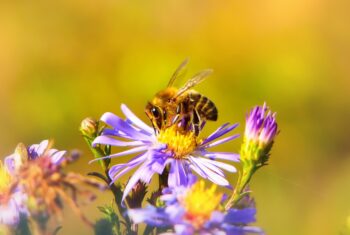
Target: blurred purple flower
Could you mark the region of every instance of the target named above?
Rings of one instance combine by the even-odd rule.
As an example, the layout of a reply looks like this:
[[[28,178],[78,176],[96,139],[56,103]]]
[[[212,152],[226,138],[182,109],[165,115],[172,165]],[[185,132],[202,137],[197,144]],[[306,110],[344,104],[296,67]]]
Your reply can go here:
[[[19,224],[20,218],[21,215],[28,216],[29,214],[28,210],[25,204],[26,200],[27,200],[27,196],[18,190],[17,190],[11,194],[11,198],[8,198],[8,200],[4,200],[6,199],[2,196],[2,193],[0,193],[0,224],[10,225],[11,226],[15,226]]]
[[[256,227],[246,226],[250,223],[255,222],[255,208],[231,209],[225,212],[219,210],[223,194],[215,193],[216,185],[212,185],[211,189],[205,189],[203,180],[192,185],[184,186],[179,186],[172,189],[168,188],[164,190],[164,195],[160,197],[165,203],[165,207],[155,207],[150,205],[143,209],[129,209],[128,214],[134,223],[145,223],[152,226],[165,228],[169,227],[174,229],[175,234],[181,235],[202,234],[219,234],[242,235],[248,233],[254,233],[263,234],[262,230]]]
[[[0,220],[8,223],[7,221],[14,222],[11,224],[17,224],[21,214],[27,217],[29,216],[40,223],[46,223],[51,216],[55,216],[60,219],[62,216],[64,203],[70,206],[76,214],[86,223],[90,226],[94,224],[87,219],[78,206],[78,202],[83,198],[90,202],[96,198],[95,194],[91,191],[84,188],[88,186],[105,190],[105,184],[93,179],[71,172],[66,173],[63,169],[67,164],[73,163],[78,158],[73,154],[65,157],[66,151],[60,151],[51,148],[52,142],[45,140],[39,144],[35,144],[28,147],[21,143],[16,146],[15,153],[5,158],[5,164],[1,172],[5,172],[7,177],[3,184],[0,179],[0,188],[4,184],[6,190],[0,190]],[[13,214],[8,214],[11,209]]]
[[[230,172],[236,172],[235,167],[226,163],[217,161],[218,159],[239,162],[239,155],[234,153],[224,152],[209,152],[208,149],[210,148],[237,138],[239,135],[233,135],[217,140],[221,137],[234,129],[237,125],[224,124],[208,137],[202,140],[200,139],[191,131],[185,133],[178,131],[176,124],[164,130],[161,130],[159,134],[155,134],[153,128],[147,125],[128,109],[126,105],[122,105],[121,109],[126,117],[126,121],[111,113],[105,113],[100,119],[111,127],[104,129],[102,135],[97,137],[93,142],[93,146],[100,144],[122,147],[132,147],[125,151],[110,155],[103,158],[112,158],[137,153],[137,156],[132,159],[127,163],[114,165],[109,172],[110,177],[115,181],[123,175],[134,168],[139,167],[131,177],[124,191],[123,201],[138,180],[149,183],[152,176],[156,173],[161,174],[167,165],[170,164],[170,170],[168,180],[168,185],[172,187],[180,185],[187,185],[189,176],[192,174],[192,170],[202,177],[211,181],[216,184],[228,187],[229,183],[225,178],[223,169]]]
[[[29,212],[26,205],[28,197],[21,187],[18,187],[16,177],[18,173],[17,171],[28,161],[32,161],[42,156],[49,157],[54,165],[59,165],[63,161],[66,151],[60,151],[50,148],[50,142],[47,140],[43,140],[40,144],[36,144],[26,147],[21,143],[17,145],[14,153],[6,157],[5,156],[4,165],[0,164],[0,177],[1,175],[0,184],[0,224],[5,224],[14,226],[18,224],[21,215],[28,216]]]
[[[10,225],[11,226],[15,226],[19,223],[21,214],[28,216],[28,211],[25,205],[26,200],[27,196],[20,191],[16,186],[15,188],[13,176],[11,176],[7,168],[3,165],[0,160],[0,224]]]

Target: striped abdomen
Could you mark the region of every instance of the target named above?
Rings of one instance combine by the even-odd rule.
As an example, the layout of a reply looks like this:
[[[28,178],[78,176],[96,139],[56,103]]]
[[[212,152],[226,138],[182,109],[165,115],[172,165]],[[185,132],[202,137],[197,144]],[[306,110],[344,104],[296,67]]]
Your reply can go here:
[[[201,119],[207,120],[216,121],[218,117],[218,113],[217,109],[215,105],[211,100],[204,96],[199,93],[190,91],[188,94],[190,104],[198,113]]]

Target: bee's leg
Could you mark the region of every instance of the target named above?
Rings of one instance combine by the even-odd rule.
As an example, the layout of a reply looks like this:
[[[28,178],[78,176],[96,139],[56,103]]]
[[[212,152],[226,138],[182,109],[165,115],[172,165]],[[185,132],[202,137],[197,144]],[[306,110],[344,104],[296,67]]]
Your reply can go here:
[[[191,126],[192,128],[191,124],[192,116],[193,116],[191,110],[190,111],[190,106],[189,102],[182,102],[182,115],[181,124],[183,128],[185,131],[190,130]]]
[[[200,118],[198,113],[196,109],[194,109],[193,112],[192,127],[193,130],[196,136],[198,136],[200,131]]]
[[[189,130],[191,126],[191,116],[188,114],[184,115],[184,116],[182,120],[182,126],[184,129],[185,130]]]
[[[154,130],[155,135],[158,135],[159,133],[159,129],[155,127],[155,126],[152,121],[151,124],[152,122],[152,126]]]
[[[171,121],[171,125],[175,125],[174,124],[176,125],[180,122],[178,121],[182,121],[180,119],[182,107],[181,108],[181,104],[178,104],[176,110],[176,115],[173,117]]]
[[[185,130],[187,130],[190,122],[190,118],[187,112],[188,108],[188,104],[184,102],[182,102],[178,104],[176,110],[176,115],[174,119],[173,118],[173,123],[177,123],[179,126]]]
[[[171,125],[178,123],[180,116],[178,113],[172,120],[171,123]]]
[[[156,127],[152,118],[151,118],[147,115],[148,116],[150,121],[151,121],[152,126],[154,130],[155,135],[158,135],[159,133],[159,129],[157,128]]]

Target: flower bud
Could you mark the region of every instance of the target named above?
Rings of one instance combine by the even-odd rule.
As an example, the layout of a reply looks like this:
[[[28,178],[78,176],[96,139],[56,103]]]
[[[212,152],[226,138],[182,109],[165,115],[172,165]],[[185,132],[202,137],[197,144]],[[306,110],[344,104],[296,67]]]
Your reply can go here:
[[[241,150],[241,160],[243,164],[252,164],[257,167],[260,167],[266,164],[269,158],[269,153],[273,145],[274,139],[278,132],[278,126],[275,117],[276,113],[272,113],[265,104],[261,107],[262,106],[257,106],[251,110],[250,114],[246,117],[246,124],[243,145],[242,143]]]
[[[131,193],[126,197],[126,200],[130,208],[139,208],[142,206],[142,202],[147,192],[147,187],[145,183],[139,180],[134,186],[132,189]]]
[[[85,118],[81,123],[80,128],[81,133],[86,136],[90,138],[95,138],[97,135],[98,129],[98,125],[99,123],[95,119],[88,117],[89,118]]]

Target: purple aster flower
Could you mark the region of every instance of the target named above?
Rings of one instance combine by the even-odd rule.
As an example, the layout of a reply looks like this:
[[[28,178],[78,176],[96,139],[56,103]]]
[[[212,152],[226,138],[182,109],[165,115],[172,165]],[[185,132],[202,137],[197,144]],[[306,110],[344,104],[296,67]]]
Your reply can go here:
[[[138,154],[127,163],[113,165],[109,172],[110,178],[114,181],[132,169],[138,167],[126,186],[124,192],[123,201],[138,180],[140,180],[146,183],[150,182],[152,176],[156,173],[161,174],[169,163],[170,167],[168,181],[168,185],[172,187],[180,185],[187,185],[189,177],[193,171],[202,177],[211,181],[216,184],[224,186],[228,186],[229,184],[222,169],[231,172],[236,172],[235,167],[229,164],[218,161],[219,160],[239,161],[239,155],[234,153],[209,151],[210,148],[232,140],[238,137],[238,135],[233,135],[219,139],[224,135],[233,130],[237,125],[224,124],[208,137],[204,139],[197,137],[192,131],[184,132],[179,130],[177,125],[173,125],[155,134],[154,129],[144,123],[129,110],[126,105],[122,105],[121,109],[126,117],[126,121],[111,113],[105,113],[100,119],[111,127],[103,130],[102,134],[93,140],[93,146],[100,144],[122,147],[129,147],[129,149],[112,155],[103,158],[112,158],[132,154]]]
[[[175,188],[163,190],[165,194],[160,198],[165,202],[165,207],[157,208],[159,207],[149,206],[144,209],[129,209],[128,214],[135,224],[143,222],[152,226],[159,227],[172,227],[175,233],[180,235],[203,234],[226,234],[239,235],[249,233],[257,233],[262,234],[262,229],[255,227],[247,226],[247,224],[254,222],[256,210],[254,208],[236,209],[231,209],[227,211],[220,211],[223,195],[216,192],[216,185],[214,184],[207,190],[203,181],[199,181],[192,185],[184,186],[179,186]]]
[[[249,114],[246,119],[246,125],[245,129],[244,140],[241,149],[241,159],[243,164],[247,162],[251,162],[255,165],[260,166],[265,165],[268,160],[269,156],[269,152],[273,144],[274,139],[278,132],[278,127],[277,123],[275,119],[276,113],[272,113],[264,103],[263,107],[259,106],[254,107]]]

